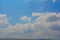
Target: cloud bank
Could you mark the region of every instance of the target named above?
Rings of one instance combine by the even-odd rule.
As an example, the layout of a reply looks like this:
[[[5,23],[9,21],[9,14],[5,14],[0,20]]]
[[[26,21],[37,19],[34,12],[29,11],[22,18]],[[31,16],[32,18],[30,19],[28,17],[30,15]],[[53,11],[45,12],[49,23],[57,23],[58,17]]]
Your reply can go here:
[[[43,13],[39,13],[33,12],[31,17],[23,16],[18,19],[22,20],[27,22],[23,24],[19,23],[15,23],[17,24],[15,25],[14,26],[10,24],[7,18],[7,15],[3,14],[0,14],[0,36],[1,34],[0,38],[21,38],[34,39],[54,39],[58,37],[58,35],[60,35],[60,13],[49,12]],[[35,19],[35,20],[32,19],[33,17],[38,17],[36,18]],[[35,21],[33,23],[31,21]],[[60,37],[60,36],[59,36],[59,37]]]

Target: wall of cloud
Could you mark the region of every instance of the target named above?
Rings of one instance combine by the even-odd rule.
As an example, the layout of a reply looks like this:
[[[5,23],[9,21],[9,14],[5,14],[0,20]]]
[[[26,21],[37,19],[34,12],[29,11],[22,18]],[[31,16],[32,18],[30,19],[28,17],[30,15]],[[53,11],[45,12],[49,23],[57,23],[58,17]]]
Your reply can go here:
[[[32,38],[32,39],[38,39],[39,38],[39,39],[43,39],[44,37],[45,39],[54,39],[58,37],[58,35],[60,35],[60,13],[54,13],[54,12],[36,13],[36,12],[34,12],[32,13],[31,17],[23,16],[22,17],[18,18],[20,20],[26,21],[27,22],[22,24],[21,23],[17,23],[15,25],[12,25],[9,23],[9,20],[7,19],[7,15],[6,14],[0,14],[0,34],[1,35],[0,38],[28,38],[31,39]],[[36,18],[33,20],[34,17]],[[33,21],[34,21],[34,22]],[[60,36],[59,37],[60,37]]]

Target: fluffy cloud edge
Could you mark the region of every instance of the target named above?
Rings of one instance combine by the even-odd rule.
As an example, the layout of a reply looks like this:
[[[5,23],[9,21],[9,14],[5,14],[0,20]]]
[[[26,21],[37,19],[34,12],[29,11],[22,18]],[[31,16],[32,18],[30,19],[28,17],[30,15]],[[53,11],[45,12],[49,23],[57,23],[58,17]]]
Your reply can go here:
[[[19,34],[25,34],[24,37],[21,37],[24,38],[25,36],[27,36],[26,38],[28,38],[28,37],[31,38],[32,37],[32,38],[37,38],[38,36],[39,38],[41,37],[41,38],[54,38],[55,33],[57,35],[57,34],[60,34],[60,32],[59,32],[60,30],[53,30],[50,28],[53,27],[53,25],[59,25],[60,26],[60,13],[58,14],[57,13],[53,13],[53,12],[47,12],[47,13],[32,13],[32,17],[30,17],[29,18],[27,16],[20,17],[22,20],[25,20],[25,21],[28,20],[28,21],[32,20],[31,18],[33,17],[37,17],[35,20],[32,21],[36,21],[34,23],[29,22],[29,23],[25,23],[25,24],[18,23],[17,24],[13,26],[13,25],[9,24],[8,20],[6,20],[7,18],[6,15],[5,16],[3,14],[1,14],[0,18],[2,20],[0,23],[2,23],[2,24],[0,24],[1,25],[4,23],[4,24],[6,24],[7,26],[6,28],[0,28],[0,32],[4,34],[4,33],[8,33],[8,34],[11,33],[12,36],[12,33],[17,33],[17,34],[19,33]],[[4,22],[2,22],[3,21],[3,17],[5,21]],[[53,37],[49,35],[53,35]],[[59,18],[56,20],[56,18]],[[55,16],[56,18],[54,18]],[[45,37],[43,37],[45,35]],[[55,21],[54,20],[55,19]],[[5,23],[5,22],[7,22]],[[37,16],[38,16],[38,17]],[[52,17],[53,17],[53,18]],[[49,20],[48,20],[49,19]],[[8,35],[7,35],[8,36]],[[29,35],[29,36],[28,36]],[[10,37],[11,37],[11,36]],[[50,36],[50,37],[49,36]]]

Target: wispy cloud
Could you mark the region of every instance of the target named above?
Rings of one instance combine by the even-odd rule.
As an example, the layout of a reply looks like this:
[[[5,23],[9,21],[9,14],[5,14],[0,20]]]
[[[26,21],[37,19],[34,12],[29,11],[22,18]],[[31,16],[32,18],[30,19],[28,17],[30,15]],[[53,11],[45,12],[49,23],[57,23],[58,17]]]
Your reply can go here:
[[[56,1],[56,0],[52,0],[54,4]]]

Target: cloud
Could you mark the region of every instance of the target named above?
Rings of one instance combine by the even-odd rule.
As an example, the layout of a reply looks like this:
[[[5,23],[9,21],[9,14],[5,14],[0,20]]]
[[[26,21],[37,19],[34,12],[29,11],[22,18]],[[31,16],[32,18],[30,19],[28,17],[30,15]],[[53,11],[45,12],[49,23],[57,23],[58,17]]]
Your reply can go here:
[[[0,25],[8,22],[8,19],[7,19],[5,14],[0,14]]]
[[[50,28],[53,30],[59,30],[60,32],[60,26],[58,25],[54,25]]]
[[[29,22],[31,21],[31,18],[29,18],[26,16],[22,16],[20,19],[24,21]]]
[[[45,39],[54,39],[56,37],[56,35],[60,34],[59,30],[60,31],[60,13],[57,14],[57,13],[53,13],[53,12],[46,12],[46,13],[32,13],[32,16],[31,17],[23,16],[20,18],[20,20],[29,21],[28,23],[21,24],[21,23],[16,23],[16,25],[11,25],[11,24],[10,25],[7,18],[7,16],[2,16],[2,15],[5,15],[3,14],[1,15],[0,20],[2,20],[0,23],[0,26],[2,23],[3,25],[6,24],[5,22],[7,22],[7,24],[8,26],[5,28],[2,27],[2,28],[0,28],[0,33],[2,33],[2,35],[0,34],[1,36],[0,37],[2,37],[2,38],[29,38],[29,39],[39,39],[39,38],[42,39],[45,38]],[[38,17],[34,20],[31,19],[32,17]],[[35,22],[31,23],[30,20]],[[3,22],[3,19],[4,19],[4,22]],[[7,34],[5,35],[5,34]],[[5,37],[5,36],[7,36]],[[12,37],[13,36],[13,37]]]
[[[5,30],[9,25],[10,27],[9,21],[8,23],[7,15],[5,14],[0,14],[0,32],[5,32],[7,30]]]
[[[60,31],[60,13],[58,14],[57,13],[53,13],[53,12],[40,13],[40,14],[39,13],[33,13],[32,15],[34,14],[34,16],[37,16],[36,14],[38,14],[38,18],[35,20],[35,27],[37,25],[37,27],[39,26],[41,28],[41,30],[43,30],[43,33],[42,33],[43,35],[45,34],[45,35],[47,35],[48,38],[48,35],[50,36],[49,38],[51,38],[52,35],[54,36],[54,35],[60,34],[59,30]],[[43,33],[44,33],[44,34]],[[50,35],[51,35],[51,36]],[[53,37],[52,38],[53,38]]]
[[[52,0],[54,4],[56,1],[56,0]]]

